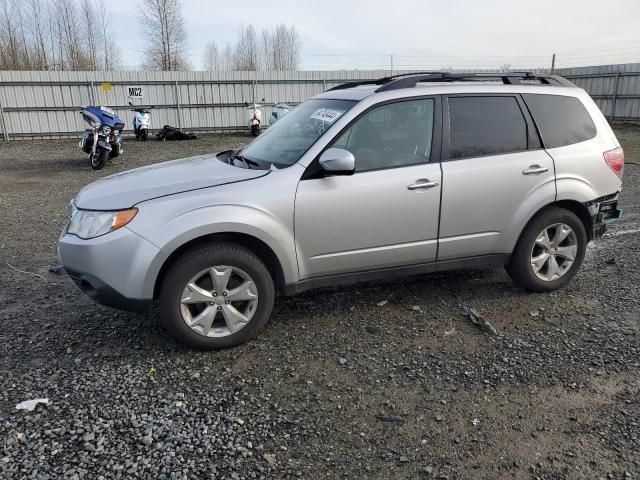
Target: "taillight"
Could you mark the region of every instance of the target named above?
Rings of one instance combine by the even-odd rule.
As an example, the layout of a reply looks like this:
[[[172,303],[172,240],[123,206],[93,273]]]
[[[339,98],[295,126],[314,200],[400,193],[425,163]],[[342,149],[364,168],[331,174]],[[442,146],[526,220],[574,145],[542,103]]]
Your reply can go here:
[[[609,167],[620,177],[622,178],[623,174],[624,162],[624,150],[620,147],[609,151],[604,152],[604,158]]]

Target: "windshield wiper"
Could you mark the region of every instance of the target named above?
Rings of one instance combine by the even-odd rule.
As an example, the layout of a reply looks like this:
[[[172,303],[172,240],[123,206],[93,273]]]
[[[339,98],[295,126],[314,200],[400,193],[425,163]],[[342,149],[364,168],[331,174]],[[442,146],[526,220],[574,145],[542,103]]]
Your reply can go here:
[[[241,161],[250,169],[253,167],[260,167],[259,163],[253,160],[249,159],[245,157],[239,153],[234,153],[230,158],[230,160],[233,160],[237,159]],[[232,163],[231,161],[228,163]]]

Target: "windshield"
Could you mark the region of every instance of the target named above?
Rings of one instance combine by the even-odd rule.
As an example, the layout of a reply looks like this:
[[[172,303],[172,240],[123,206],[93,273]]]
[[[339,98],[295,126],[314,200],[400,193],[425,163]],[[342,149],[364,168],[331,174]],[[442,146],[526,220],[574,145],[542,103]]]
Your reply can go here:
[[[337,120],[357,102],[346,100],[317,99],[308,101],[295,108],[245,148],[241,151],[243,157],[256,162],[271,164],[278,168],[287,167],[297,162],[302,156],[323,134]]]

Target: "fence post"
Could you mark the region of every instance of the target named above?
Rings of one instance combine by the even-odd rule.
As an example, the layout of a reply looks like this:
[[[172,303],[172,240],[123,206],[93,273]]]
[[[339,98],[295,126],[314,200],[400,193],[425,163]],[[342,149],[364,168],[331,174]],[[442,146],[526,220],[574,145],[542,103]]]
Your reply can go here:
[[[327,79],[323,79],[323,92],[326,92],[327,91],[326,80]]]
[[[253,104],[257,103],[256,102],[256,91],[257,81],[254,79],[252,82],[252,90]]]
[[[2,105],[0,102],[0,124],[2,127],[3,137],[4,141],[8,141],[10,140],[4,116],[4,110]]]
[[[175,89],[176,103],[177,115],[178,127],[181,131],[182,129],[181,108],[180,98],[179,87],[179,83],[177,79],[175,82]]]
[[[613,94],[612,103],[611,115],[610,120],[613,121],[615,120],[616,111],[616,107],[618,92],[618,88],[620,76],[620,72],[619,71],[616,75],[614,85],[614,90]]]
[[[96,105],[95,92],[95,83],[96,82],[92,81],[90,83],[90,100],[92,105],[94,106]]]

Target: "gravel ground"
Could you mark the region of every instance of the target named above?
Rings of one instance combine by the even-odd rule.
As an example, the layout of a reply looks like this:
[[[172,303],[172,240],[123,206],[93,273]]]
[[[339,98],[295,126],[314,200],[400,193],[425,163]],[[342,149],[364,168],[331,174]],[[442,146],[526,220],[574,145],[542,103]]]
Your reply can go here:
[[[640,479],[640,291],[640,168],[628,165],[622,202],[625,220],[589,248],[584,267],[568,288],[551,294],[529,294],[513,285],[501,268],[466,270],[352,287],[319,290],[277,301],[272,319],[258,339],[232,350],[207,353],[190,351],[168,338],[158,325],[156,311],[142,317],[95,305],[67,278],[48,273],[69,199],[84,185],[101,176],[140,165],[243,145],[248,136],[205,136],[196,141],[179,143],[126,143],[124,156],[99,174],[92,171],[72,140],[0,143],[0,210],[3,216],[0,247],[0,479],[207,478],[536,479]],[[620,127],[618,133],[630,162],[640,158],[640,128]],[[472,307],[497,328],[497,336],[484,333],[463,316],[463,307]],[[15,410],[17,402],[46,396],[51,403],[32,412]]]

